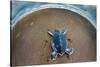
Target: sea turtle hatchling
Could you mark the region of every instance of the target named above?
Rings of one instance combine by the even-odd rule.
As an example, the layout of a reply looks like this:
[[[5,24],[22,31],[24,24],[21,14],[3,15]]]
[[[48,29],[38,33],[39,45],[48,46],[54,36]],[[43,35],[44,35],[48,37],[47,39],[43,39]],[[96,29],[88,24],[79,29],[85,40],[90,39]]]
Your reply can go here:
[[[73,48],[69,48],[68,45],[68,39],[69,38],[65,37],[66,31],[59,30],[55,30],[51,31],[53,30],[48,30],[48,32],[51,36],[52,37],[51,40],[51,45],[52,51],[51,49],[50,59],[52,60],[56,60],[57,56],[58,55],[63,56],[66,52],[69,56],[70,55],[73,53]]]

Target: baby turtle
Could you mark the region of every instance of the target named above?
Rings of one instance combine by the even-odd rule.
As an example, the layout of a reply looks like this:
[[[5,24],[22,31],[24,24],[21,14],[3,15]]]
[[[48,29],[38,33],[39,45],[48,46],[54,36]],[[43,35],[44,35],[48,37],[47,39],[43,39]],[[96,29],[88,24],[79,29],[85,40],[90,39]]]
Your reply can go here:
[[[52,51],[51,49],[50,59],[52,60],[56,60],[57,56],[58,55],[63,56],[66,52],[69,56],[70,55],[73,53],[73,48],[69,48],[68,45],[68,39],[69,38],[65,37],[66,31],[56,30],[53,31],[49,30],[48,29],[48,33],[52,36],[51,41],[51,45]]]

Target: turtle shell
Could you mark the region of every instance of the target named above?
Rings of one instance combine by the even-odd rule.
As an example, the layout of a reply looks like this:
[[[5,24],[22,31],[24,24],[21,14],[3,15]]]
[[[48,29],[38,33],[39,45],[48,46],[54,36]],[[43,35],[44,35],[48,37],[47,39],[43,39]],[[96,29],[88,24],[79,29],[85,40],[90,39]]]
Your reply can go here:
[[[52,40],[54,45],[53,48],[57,49],[55,51],[58,53],[62,54],[66,51],[67,45],[67,41],[63,32],[59,31],[54,31],[53,33]]]

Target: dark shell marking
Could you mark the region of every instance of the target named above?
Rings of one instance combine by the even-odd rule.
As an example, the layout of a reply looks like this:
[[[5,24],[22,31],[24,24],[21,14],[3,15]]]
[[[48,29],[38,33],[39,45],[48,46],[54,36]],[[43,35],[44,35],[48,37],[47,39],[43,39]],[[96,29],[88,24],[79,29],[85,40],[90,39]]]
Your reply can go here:
[[[50,59],[52,60],[56,60],[58,54],[61,56],[63,56],[64,53],[68,53],[66,54],[71,55],[73,52],[73,48],[68,48],[68,39],[69,38],[65,37],[65,33],[67,32],[58,30],[50,31],[49,29],[48,33],[52,36],[51,41],[51,45],[52,51],[50,55]]]

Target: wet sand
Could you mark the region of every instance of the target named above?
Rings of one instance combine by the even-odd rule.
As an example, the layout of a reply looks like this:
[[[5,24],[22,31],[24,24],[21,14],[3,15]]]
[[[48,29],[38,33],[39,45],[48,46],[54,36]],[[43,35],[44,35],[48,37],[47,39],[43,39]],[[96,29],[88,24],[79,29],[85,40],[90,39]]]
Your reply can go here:
[[[87,20],[81,16],[77,14],[67,10],[59,9],[43,9],[45,10],[38,11],[30,14],[18,22],[14,28],[11,34],[11,61],[12,65],[29,65],[46,64],[65,63],[82,62],[96,61],[96,29],[90,24],[88,20]],[[49,34],[47,33],[48,29],[68,29],[68,33],[67,31],[66,36],[67,37],[71,40],[69,43],[69,47],[74,48],[74,52],[73,54],[69,56],[65,54],[62,57],[60,56],[57,57],[57,60],[53,61],[47,60],[49,59],[49,55],[51,51],[51,49],[50,38],[51,38]]]

